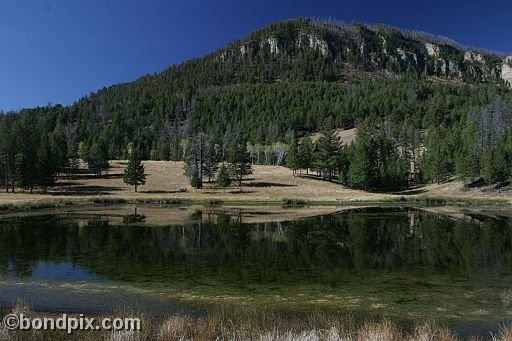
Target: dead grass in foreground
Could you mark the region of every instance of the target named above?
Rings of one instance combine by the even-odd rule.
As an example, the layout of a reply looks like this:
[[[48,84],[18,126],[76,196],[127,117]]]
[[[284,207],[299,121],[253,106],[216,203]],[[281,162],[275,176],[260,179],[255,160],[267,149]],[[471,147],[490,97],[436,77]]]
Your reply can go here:
[[[295,319],[283,320],[271,314],[267,316],[253,315],[252,311],[244,311],[238,315],[233,313],[226,315],[215,313],[209,317],[194,317],[187,315],[175,315],[159,320],[142,318],[141,331],[77,331],[70,335],[65,332],[55,331],[10,331],[0,325],[0,341],[16,340],[89,340],[132,341],[160,340],[165,341],[182,340],[249,340],[272,341],[318,341],[322,340],[333,341],[455,341],[462,340],[447,328],[433,324],[426,323],[420,324],[410,332],[406,332],[390,321],[355,323],[352,318],[330,320],[317,316],[313,316],[308,320]],[[23,305],[19,304],[6,313],[23,314],[27,317],[59,317],[59,315],[35,313]],[[512,341],[512,326],[501,326],[498,333],[490,336],[492,341]],[[120,312],[114,317],[133,317],[138,315],[128,312]],[[485,340],[480,337],[474,337],[469,340]],[[313,324],[321,325],[320,327],[310,326]]]

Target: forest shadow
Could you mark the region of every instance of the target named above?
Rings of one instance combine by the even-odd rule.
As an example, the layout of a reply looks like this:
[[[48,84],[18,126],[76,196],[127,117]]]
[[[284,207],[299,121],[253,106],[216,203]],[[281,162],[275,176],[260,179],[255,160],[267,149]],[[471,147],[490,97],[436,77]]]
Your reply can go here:
[[[185,191],[181,190],[182,191],[178,190],[171,191],[161,190],[144,190],[140,191],[139,189],[139,193],[154,194],[171,194],[182,193]]]
[[[477,180],[472,182],[465,185],[466,188],[477,188],[484,187],[486,184],[483,178],[481,178]]]
[[[256,193],[256,191],[247,190],[243,190],[243,188],[241,192],[239,188],[226,188],[225,190],[221,191],[214,191],[211,189],[206,189],[206,191],[199,192],[202,194],[207,195],[216,195],[221,193],[226,194],[249,194]],[[245,184],[243,187],[246,188]]]
[[[295,177],[303,178],[308,179],[326,182],[332,183],[333,184],[342,185],[339,181],[334,178],[333,178],[330,180],[326,178],[312,174],[296,174]]]
[[[106,194],[112,192],[121,191],[121,188],[116,187],[98,186],[84,186],[78,185],[73,187],[63,188],[52,188],[52,191],[47,193],[54,196],[86,196],[100,194]]]
[[[395,192],[391,192],[391,194],[408,196],[413,195],[417,195],[426,193],[427,191],[423,186],[419,186],[419,187],[412,188],[401,191]]]
[[[113,174],[104,174],[100,175],[88,174],[81,174],[74,177],[74,179],[79,180],[85,180],[112,179],[119,179],[123,178],[123,174],[115,173]]]
[[[464,187],[469,189],[478,188],[489,187],[489,190],[502,190],[504,186],[505,187],[509,186],[510,185],[510,181],[505,181],[496,183],[492,185],[487,184],[483,178],[481,178],[465,185]]]
[[[257,192],[253,191],[248,190],[250,191],[245,190],[241,189],[243,190],[236,190],[227,192],[227,193],[232,194],[248,194],[255,193]],[[242,186],[245,187],[246,187],[246,185]]]
[[[50,189],[58,189],[64,187],[72,187],[79,186],[83,185],[83,184],[72,181],[64,181],[60,180]]]
[[[244,187],[297,187],[297,185],[293,184],[286,184],[270,182],[252,182],[254,183],[250,183],[244,184]]]

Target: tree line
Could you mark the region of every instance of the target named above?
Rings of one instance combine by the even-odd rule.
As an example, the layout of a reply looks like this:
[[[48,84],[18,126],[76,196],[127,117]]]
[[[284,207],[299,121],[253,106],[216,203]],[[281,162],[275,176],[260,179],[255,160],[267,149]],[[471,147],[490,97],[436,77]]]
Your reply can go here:
[[[301,176],[303,170],[307,176],[312,170],[318,176],[330,181],[334,180],[351,188],[361,188],[367,190],[381,190],[401,188],[408,186],[410,174],[407,157],[385,133],[382,129],[374,129],[365,126],[360,128],[354,141],[348,145],[343,143],[337,136],[335,130],[325,130],[316,143],[312,143],[310,138],[306,137],[300,141],[295,138],[290,148],[286,166],[292,169],[295,176],[298,172]]]
[[[248,143],[243,136],[239,136],[236,140],[231,141],[226,153],[222,153],[221,146],[202,132],[199,132],[192,135],[188,142],[184,160],[185,161],[184,170],[187,177],[192,187],[199,189],[203,187],[203,181],[207,179],[210,184],[215,178],[217,186],[227,188],[234,179],[240,187],[242,182],[246,175],[252,174],[252,169],[251,156],[247,148]]]
[[[32,192],[36,186],[46,191],[47,187],[54,183],[55,175],[59,168],[68,163],[68,153],[65,138],[60,132],[52,131],[47,125],[47,121],[38,117],[38,112],[33,113],[13,114],[0,115],[0,175],[6,192],[15,192],[16,187]]]
[[[391,115],[376,115],[371,113],[357,124],[357,135],[353,143],[347,144],[337,138],[336,131],[341,126],[333,119],[323,120],[321,137],[313,143],[310,130],[277,130],[273,138],[256,139],[240,127],[226,130],[223,135],[196,125],[186,119],[165,144],[168,152],[164,160],[185,160],[185,172],[193,187],[201,188],[204,180],[209,182],[218,181],[220,172],[224,188],[232,179],[241,185],[243,178],[251,172],[251,165],[258,164],[286,165],[297,173],[314,174],[327,180],[335,180],[350,187],[372,190],[382,190],[405,187],[412,183],[441,182],[455,175],[469,184],[479,180],[487,184],[505,184],[512,174],[512,133],[510,127],[512,116],[512,103],[510,93],[500,92],[498,88],[486,88],[481,99],[476,102],[484,105],[467,105],[468,98],[451,91],[437,100],[431,97],[423,115],[414,114],[406,115],[400,123]],[[14,191],[16,187],[30,192],[37,186],[44,191],[55,182],[58,173],[70,176],[76,171],[81,159],[91,171],[99,176],[114,156],[108,140],[102,136],[80,135],[76,124],[69,124],[70,107],[51,106],[0,115],[0,174],[5,191]],[[126,145],[128,157],[135,153],[139,160],[147,159],[137,143],[129,140]],[[172,150],[174,140],[179,140],[179,152],[175,155]],[[404,98],[411,106],[417,99],[417,95]]]

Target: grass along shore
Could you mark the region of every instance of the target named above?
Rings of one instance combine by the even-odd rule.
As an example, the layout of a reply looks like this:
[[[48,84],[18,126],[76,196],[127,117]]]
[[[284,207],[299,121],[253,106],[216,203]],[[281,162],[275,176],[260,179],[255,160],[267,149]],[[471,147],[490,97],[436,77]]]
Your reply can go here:
[[[101,176],[79,175],[72,179],[59,178],[56,185],[50,188],[47,193],[36,192],[32,194],[19,190],[15,193],[0,193],[0,211],[51,208],[72,205],[84,205],[96,203],[138,203],[224,205],[228,204],[251,205],[329,205],[359,203],[380,203],[401,202],[424,203],[454,203],[484,205],[501,203],[505,204],[512,203],[512,192],[507,189],[497,190],[491,187],[467,189],[461,182],[453,181],[441,184],[431,184],[395,193],[376,193],[346,188],[338,184],[311,178],[293,176],[292,171],[284,167],[272,166],[254,166],[254,173],[248,176],[242,187],[234,186],[224,189],[216,188],[214,184],[205,184],[205,188],[198,190],[191,188],[183,172],[183,162],[144,161],[148,182],[136,193],[122,181],[122,175],[126,165],[126,161],[112,161],[110,169]]]
[[[389,320],[357,320],[350,316],[337,316],[318,314],[285,318],[270,311],[259,311],[248,308],[240,308],[235,310],[225,309],[211,310],[207,316],[175,315],[153,318],[127,310],[117,312],[111,315],[85,316],[93,317],[97,320],[104,318],[131,318],[136,317],[141,319],[141,330],[137,331],[76,331],[69,335],[64,331],[12,331],[0,325],[0,341],[21,340],[109,340],[113,341],[180,340],[222,340],[305,341],[327,340],[332,341],[428,341],[454,341],[463,340],[455,332],[444,326],[433,322],[419,322],[409,327],[401,327]],[[30,318],[59,318],[62,314],[34,312],[19,302],[14,308],[0,308],[0,315],[15,314]],[[502,325],[497,327],[496,332],[485,336],[471,336],[463,339],[475,340],[512,341],[512,325]]]

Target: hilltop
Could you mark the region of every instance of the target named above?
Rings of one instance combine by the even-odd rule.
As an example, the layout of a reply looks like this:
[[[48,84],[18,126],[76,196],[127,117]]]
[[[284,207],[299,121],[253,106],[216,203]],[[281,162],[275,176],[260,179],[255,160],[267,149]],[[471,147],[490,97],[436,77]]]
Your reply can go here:
[[[509,128],[512,117],[512,57],[496,53],[466,48],[448,39],[381,25],[350,24],[301,18],[272,24],[207,55],[172,66],[158,74],[144,76],[130,83],[113,85],[89,95],[66,107],[60,105],[28,109],[0,117],[0,176],[6,182],[30,189],[42,183],[52,183],[48,169],[69,171],[81,160],[100,173],[109,160],[124,160],[136,149],[143,160],[180,161],[190,159],[200,135],[208,150],[217,150],[222,161],[227,161],[233,146],[246,145],[252,162],[259,165],[285,166],[291,162],[288,154],[295,142],[312,136],[312,155],[307,165],[292,166],[299,169],[310,169],[353,188],[380,190],[430,182],[442,182],[455,176],[467,183],[505,184],[512,171],[512,132]],[[319,137],[333,131],[344,140],[337,160],[318,159]],[[326,159],[336,147],[323,146],[332,151],[322,153]]]
[[[252,143],[287,142],[292,131],[300,135],[316,132],[332,125],[336,128],[352,129],[369,116],[389,117],[392,111],[402,111],[404,106],[420,112],[411,99],[424,107],[427,100],[445,100],[446,93],[460,92],[481,98],[483,91],[486,97],[493,97],[512,85],[512,58],[494,53],[467,49],[450,40],[423,33],[410,32],[383,25],[347,24],[306,19],[296,19],[276,23],[255,32],[245,38],[204,56],[171,67],[159,74],[148,75],[129,83],[114,85],[83,98],[67,109],[67,121],[75,125],[82,141],[91,147],[97,137],[104,136],[113,158],[127,158],[128,142],[137,145],[148,159],[180,159],[179,141],[197,127],[214,137],[218,143],[229,140],[233,135],[243,134]],[[476,102],[466,98],[472,106],[486,105],[489,98]],[[387,98],[388,103],[377,103],[376,98]],[[378,106],[379,112],[371,107]]]

